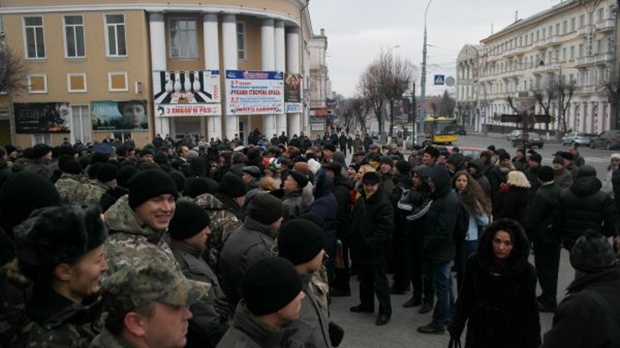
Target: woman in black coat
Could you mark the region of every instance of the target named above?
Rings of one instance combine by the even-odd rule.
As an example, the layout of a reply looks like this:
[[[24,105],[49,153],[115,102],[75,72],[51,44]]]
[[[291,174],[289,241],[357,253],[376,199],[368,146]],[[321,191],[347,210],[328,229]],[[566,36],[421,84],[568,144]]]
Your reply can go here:
[[[467,261],[463,286],[458,296],[453,317],[448,329],[452,337],[460,338],[465,326],[465,322],[468,321],[465,348],[537,348],[540,344],[540,325],[536,294],[536,273],[534,267],[528,262],[529,242],[520,224],[511,219],[500,219],[489,225],[479,240],[476,253]]]
[[[530,185],[529,181],[523,172],[513,170],[508,173],[506,183],[500,184],[499,205],[495,219],[506,218],[512,219],[522,224],[527,210],[529,196],[528,195]]]

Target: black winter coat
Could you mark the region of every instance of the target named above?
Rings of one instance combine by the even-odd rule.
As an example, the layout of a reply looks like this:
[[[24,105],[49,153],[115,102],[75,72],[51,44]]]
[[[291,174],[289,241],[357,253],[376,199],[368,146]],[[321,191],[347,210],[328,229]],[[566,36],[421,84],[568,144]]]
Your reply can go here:
[[[535,242],[550,243],[558,241],[559,237],[557,225],[558,223],[560,189],[552,183],[540,187],[533,198],[531,199],[525,224],[524,225],[530,239]]]
[[[556,309],[552,329],[544,335],[544,342],[541,348],[571,348],[586,347],[615,348],[620,346],[620,291],[620,272],[617,268],[605,272],[579,277],[568,287],[568,294]]]
[[[517,187],[515,186],[510,186],[507,192],[500,193],[499,198],[499,209],[494,217],[497,219],[502,218],[509,218],[517,221],[523,223],[524,218],[527,210],[528,202],[528,188]]]
[[[540,343],[540,327],[538,309],[536,297],[536,287],[537,279],[534,267],[529,264],[524,270],[517,272],[506,271],[505,273],[492,268],[487,268],[481,264],[474,254],[468,261],[466,266],[464,283],[456,303],[456,309],[452,324],[462,332],[466,320],[468,320],[465,348],[537,348]]]
[[[460,204],[458,197],[448,182],[442,186],[436,182],[435,192],[431,194],[433,201],[427,215],[423,237],[423,260],[431,264],[439,264],[448,262],[454,259],[456,250],[454,234],[459,214]]]
[[[334,181],[334,188],[333,192],[336,198],[338,206],[337,223],[337,235],[339,240],[346,240],[349,238],[351,231],[351,217],[352,215],[351,210],[352,206],[350,190],[352,189],[352,184],[349,179],[339,174]]]
[[[617,235],[617,221],[618,215],[611,197],[606,193],[600,190],[602,186],[601,181],[593,176],[582,177],[577,179],[569,189],[562,189],[560,196],[560,230],[562,235],[564,247],[570,250],[579,236],[587,229],[593,229],[602,233],[607,236]]]
[[[372,264],[379,265],[387,263],[387,254],[389,239],[394,227],[394,213],[392,205],[380,186],[375,193],[368,198],[366,198],[364,193],[356,200],[353,214],[351,256],[354,262],[362,264]]]

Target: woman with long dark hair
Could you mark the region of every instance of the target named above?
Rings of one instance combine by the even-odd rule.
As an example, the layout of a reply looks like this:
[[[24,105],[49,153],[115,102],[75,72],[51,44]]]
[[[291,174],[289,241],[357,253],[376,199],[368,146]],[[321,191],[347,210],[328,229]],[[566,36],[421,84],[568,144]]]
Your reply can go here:
[[[453,316],[448,330],[453,338],[460,338],[467,321],[466,348],[535,348],[541,344],[539,314],[536,296],[536,271],[528,261],[530,246],[524,231],[519,223],[510,219],[500,219],[490,224],[479,239],[476,253],[467,260],[463,285],[457,299]]]
[[[453,177],[452,184],[459,197],[462,208],[461,211],[462,217],[460,221],[459,231],[457,245],[457,251],[455,261],[457,283],[457,287],[460,291],[464,271],[467,260],[475,251],[479,236],[489,223],[492,217],[492,208],[490,200],[486,195],[477,181],[466,171],[459,171]]]

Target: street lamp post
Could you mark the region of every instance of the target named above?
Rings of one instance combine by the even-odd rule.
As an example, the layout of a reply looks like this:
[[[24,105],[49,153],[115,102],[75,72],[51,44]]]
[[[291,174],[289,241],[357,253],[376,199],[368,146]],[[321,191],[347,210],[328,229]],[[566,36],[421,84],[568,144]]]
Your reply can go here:
[[[427,47],[427,18],[428,10],[433,0],[429,0],[427,4],[424,16],[424,25],[423,48],[423,52],[421,74],[421,86],[420,105],[420,109],[419,118],[423,120],[425,119],[426,115],[425,99],[426,93],[426,81]],[[413,141],[415,141],[417,136],[417,120],[414,120],[414,137]]]

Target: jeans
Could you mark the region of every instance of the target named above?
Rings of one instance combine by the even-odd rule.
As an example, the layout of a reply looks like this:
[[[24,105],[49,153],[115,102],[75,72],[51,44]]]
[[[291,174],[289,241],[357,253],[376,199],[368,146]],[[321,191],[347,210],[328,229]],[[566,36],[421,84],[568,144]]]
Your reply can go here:
[[[432,287],[432,284],[427,276],[423,275],[422,265],[423,241],[419,236],[407,235],[406,237],[405,258],[406,272],[411,281],[413,289],[413,297],[416,298],[423,299],[423,302],[433,304],[434,302],[434,291]]]
[[[437,300],[433,314],[433,324],[445,329],[450,319],[452,306],[454,302],[454,297],[452,291],[451,262],[445,262],[447,263],[433,264],[424,263],[425,274],[432,282]]]

